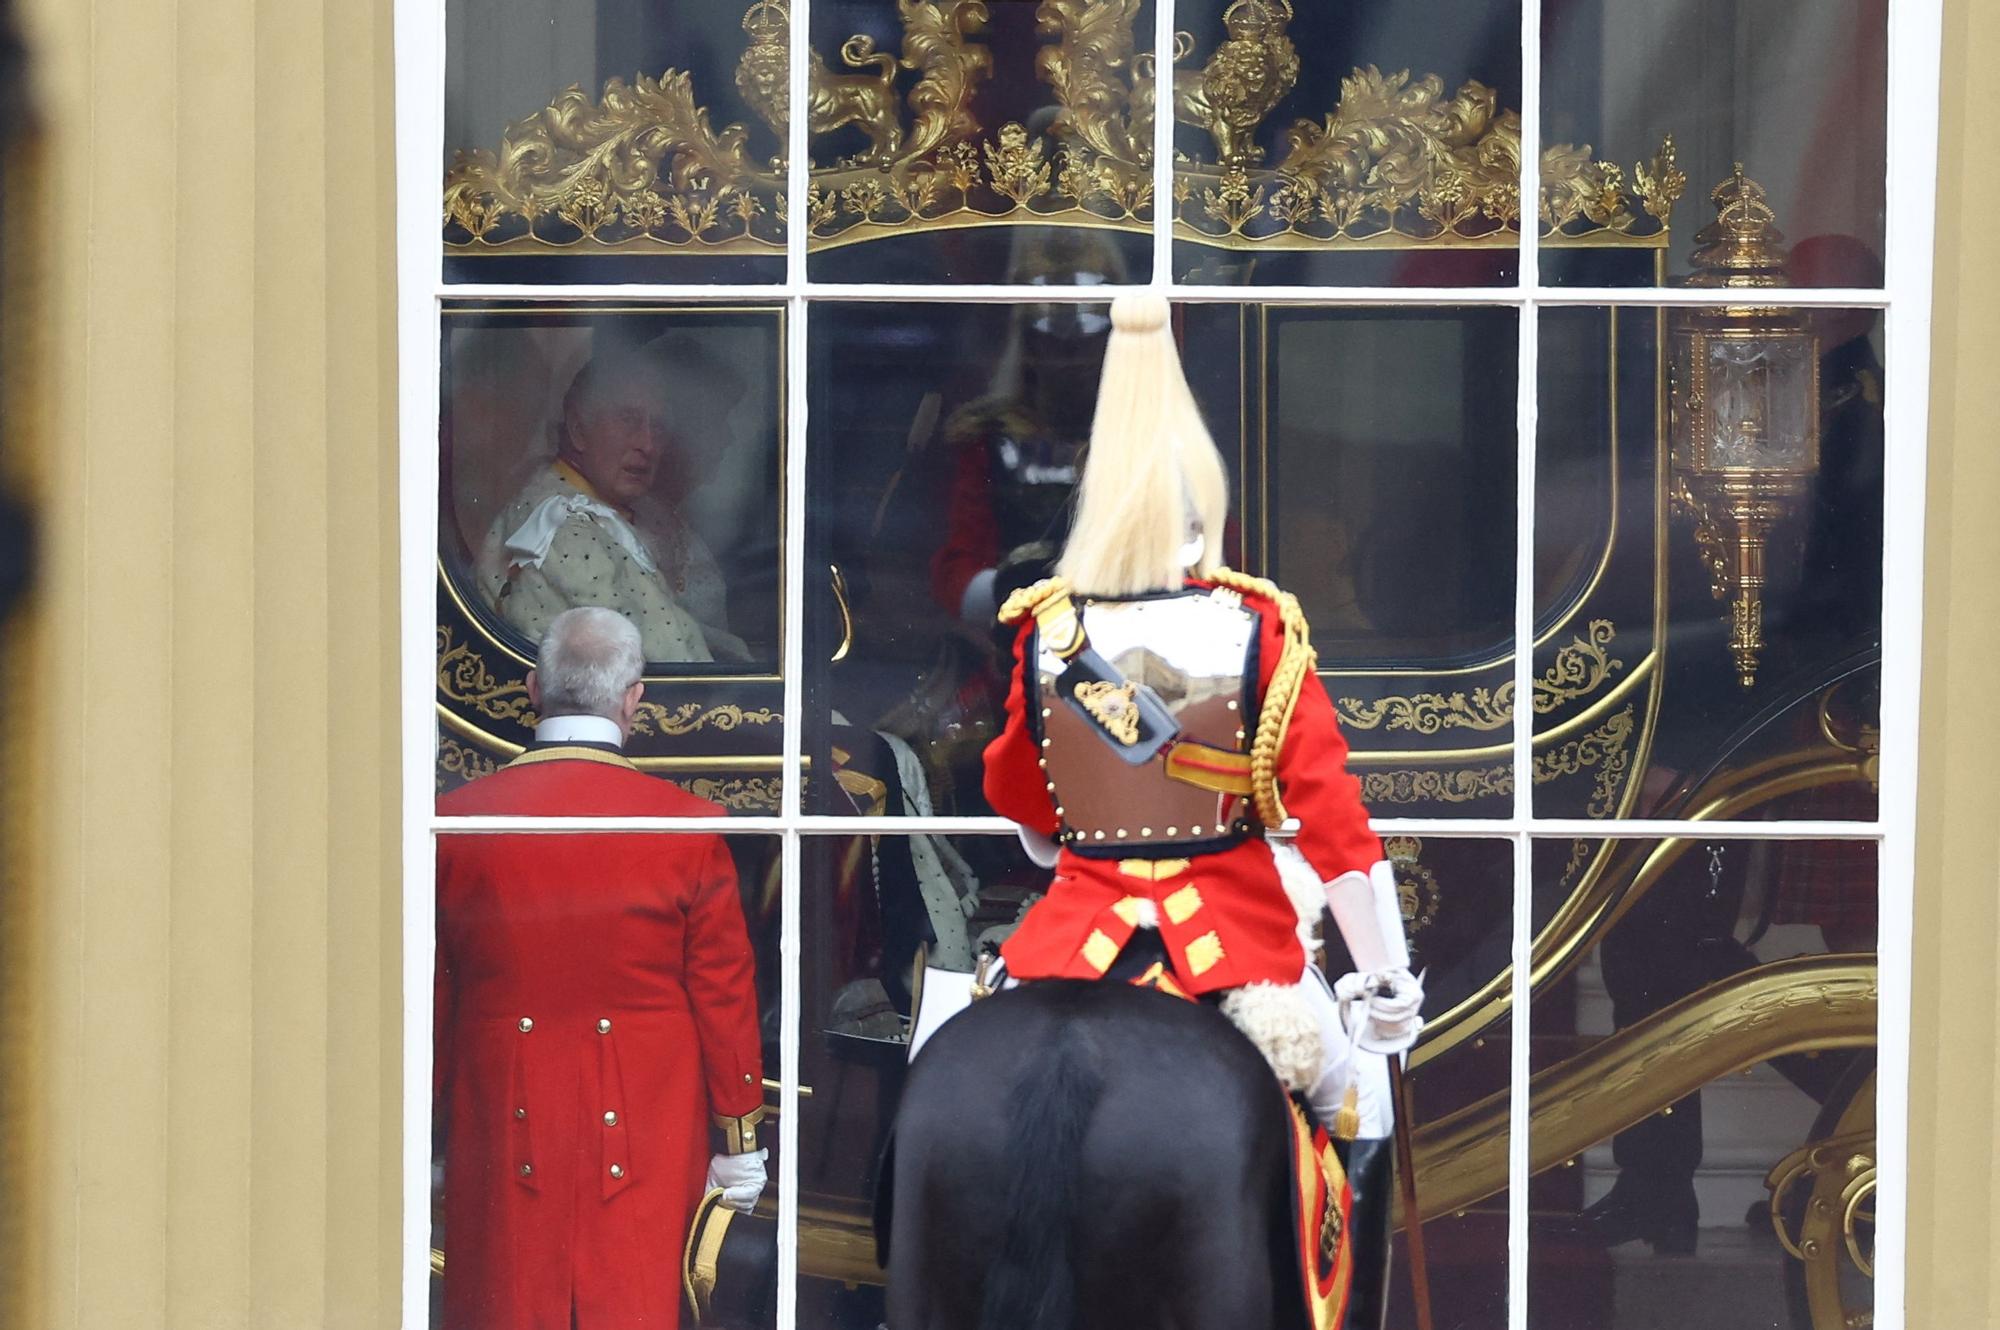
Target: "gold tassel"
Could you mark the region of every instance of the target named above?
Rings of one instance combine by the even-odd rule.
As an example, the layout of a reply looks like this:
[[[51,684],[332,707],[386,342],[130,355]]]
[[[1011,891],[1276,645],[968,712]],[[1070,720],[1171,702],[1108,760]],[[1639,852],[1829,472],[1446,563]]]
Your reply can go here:
[[[1332,1131],[1335,1138],[1344,1141],[1352,1141],[1357,1138],[1360,1126],[1357,1084],[1351,1080],[1344,1093],[1342,1103],[1335,1115]]]

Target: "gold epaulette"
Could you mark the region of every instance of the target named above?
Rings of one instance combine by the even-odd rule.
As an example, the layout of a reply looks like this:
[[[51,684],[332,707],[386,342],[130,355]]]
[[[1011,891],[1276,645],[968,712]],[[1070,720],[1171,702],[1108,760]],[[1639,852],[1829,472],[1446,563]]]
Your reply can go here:
[[[998,611],[998,621],[1003,624],[1013,624],[1038,611],[1043,605],[1059,596],[1067,596],[1069,589],[1068,582],[1062,577],[1056,575],[1012,592]]]
[[[1251,749],[1252,800],[1265,826],[1276,828],[1288,819],[1277,783],[1276,762],[1302,687],[1314,674],[1317,662],[1307,620],[1295,596],[1281,590],[1271,581],[1219,567],[1211,580],[1218,585],[1267,600],[1277,606],[1282,636],[1281,653],[1260,709],[1258,725]]]

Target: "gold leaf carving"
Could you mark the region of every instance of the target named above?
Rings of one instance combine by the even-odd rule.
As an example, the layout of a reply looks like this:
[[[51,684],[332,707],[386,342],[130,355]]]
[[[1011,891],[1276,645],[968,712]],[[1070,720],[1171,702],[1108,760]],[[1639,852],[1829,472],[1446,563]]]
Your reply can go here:
[[[846,159],[813,161],[806,221],[817,249],[883,234],[1014,219],[1021,215],[1142,232],[1150,224],[1152,143],[1160,75],[1137,24],[1141,0],[1040,0],[1035,68],[1059,108],[1046,140],[1013,123],[988,136],[973,112],[977,91],[993,72],[984,0],[896,0],[903,36],[899,55],[879,50],[866,34],[840,44],[841,70],[815,49],[809,74],[811,140],[858,131],[867,147]],[[1291,0],[1236,0],[1223,12],[1221,41],[1196,68],[1196,36],[1177,33],[1170,96],[1175,119],[1207,130],[1215,157],[1176,162],[1176,233],[1222,247],[1342,248],[1376,243],[1509,244],[1520,223],[1520,118],[1488,87],[1469,80],[1448,96],[1442,77],[1359,66],[1344,79],[1336,108],[1274,135],[1277,161],[1257,139],[1267,115],[1297,86],[1302,57],[1288,36]],[[460,149],[446,175],[442,222],[452,251],[595,247],[611,250],[782,253],[790,12],[783,0],[755,0],[742,20],[747,42],[734,71],[736,87],[770,136],[764,156],[752,151],[749,125],[713,126],[686,70],[609,80],[595,100],[577,86],[503,131],[498,149]],[[1603,232],[1663,245],[1668,214],[1686,185],[1670,141],[1629,176],[1585,146],[1553,145],[1544,151],[1537,217],[1551,244]],[[920,75],[906,95],[897,89],[900,70]]]

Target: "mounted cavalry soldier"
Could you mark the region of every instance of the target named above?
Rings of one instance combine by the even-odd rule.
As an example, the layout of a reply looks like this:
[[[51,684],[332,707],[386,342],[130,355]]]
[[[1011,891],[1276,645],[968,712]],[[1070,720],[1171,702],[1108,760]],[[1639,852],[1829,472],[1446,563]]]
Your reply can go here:
[[[1055,577],[1010,596],[999,615],[1017,633],[1006,727],[986,752],[985,795],[1054,879],[1002,948],[1007,992],[977,1002],[940,1029],[920,1011],[916,1055],[882,1192],[878,1227],[890,1264],[890,1322],[902,1330],[959,1325],[1060,1328],[1163,1323],[1242,1330],[1300,1323],[1297,1290],[1275,1291],[1303,1266],[1305,1322],[1321,1330],[1380,1325],[1386,1281],[1388,1139],[1395,1119],[1387,1059],[1415,1043],[1423,992],[1410,971],[1393,876],[1369,823],[1297,601],[1267,582],[1225,569],[1218,556],[1228,498],[1224,468],[1182,374],[1163,298],[1120,297],[1071,528]],[[1000,1218],[939,1212],[939,1197],[974,1189],[989,1165],[1007,1194]],[[1312,961],[1320,920],[1329,908],[1356,968],[1330,987]],[[1270,1072],[1325,1128],[1289,1135]],[[1217,1009],[1264,1057],[1247,1069]],[[1288,1167],[1301,1205],[1270,1214]],[[1011,1151],[985,1160],[970,1143],[990,1131]],[[1370,1152],[1369,1216],[1360,1214],[1362,1149]],[[1002,1109],[985,1128],[977,1081]],[[1263,1257],[1273,1247],[1290,1255],[1282,1278]],[[974,1305],[959,1305],[964,1280],[984,1289]],[[1120,1192],[1147,1198],[1140,1212],[1119,1207]],[[983,1268],[963,1254],[988,1241]],[[974,993],[1002,985],[989,973]]]

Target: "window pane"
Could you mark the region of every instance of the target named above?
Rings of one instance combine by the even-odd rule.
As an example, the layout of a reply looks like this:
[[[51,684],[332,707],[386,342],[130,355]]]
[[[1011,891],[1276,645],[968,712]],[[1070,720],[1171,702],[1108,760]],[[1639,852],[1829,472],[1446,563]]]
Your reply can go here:
[[[1859,783],[1816,797],[1803,817],[1872,819],[1879,724],[1883,439],[1880,314],[1869,310],[1689,312],[1589,308],[1543,310],[1538,494],[1536,712],[1537,812],[1543,816],[1771,817],[1770,801],[1797,791],[1819,771],[1844,770]]]
[[[1378,816],[1472,815],[1508,812],[1513,505],[1514,443],[1515,314],[1488,310],[1401,311],[1201,305],[1180,309],[1177,324],[1193,388],[1233,476],[1234,515],[1226,540],[1232,565],[1273,577],[1300,597],[1371,808]],[[1009,591],[1048,575],[1067,532],[1069,495],[1087,436],[1108,320],[1102,307],[826,306],[815,307],[810,337],[814,390],[808,561],[840,567],[846,594],[808,623],[808,715],[836,732],[808,736],[808,752],[868,756],[869,808],[963,814],[983,811],[980,750],[997,733],[1011,666],[1011,637],[994,629],[993,612]],[[855,792],[820,786],[815,806],[844,812]]]
[[[1178,0],[1174,98],[1176,141],[1174,272],[1177,280],[1204,283],[1445,286],[1513,283],[1518,273],[1521,0],[1465,0],[1443,7],[1374,0],[1338,5],[1293,5],[1283,0]]]
[[[687,1249],[713,1324],[773,1325],[777,1121],[760,1117],[779,1100],[779,843],[775,837],[586,833],[440,836],[438,847],[433,1153],[433,1325],[568,1324],[571,1317],[616,1325],[675,1325],[684,1301],[682,1254]],[[653,796],[573,760],[459,792],[450,811],[585,814],[632,810]],[[756,1185],[755,1148],[771,1151],[754,1214],[716,1213],[703,1194],[720,1185],[743,1188],[724,1200],[749,1204]],[[721,1232],[729,1237],[721,1251],[687,1236]]]
[[[661,5],[634,0],[447,0],[446,41],[444,235],[446,280],[501,282],[743,282],[783,280],[785,239],[784,118],[787,10],[775,0],[739,5]]]
[[[849,282],[1142,282],[1151,278],[1153,0],[1049,0],[988,5],[975,0],[830,0],[813,6],[812,194],[808,200],[812,279]]]
[[[1634,237],[1653,234],[1670,247],[1654,253],[1659,267],[1622,248],[1554,247],[1541,255],[1544,280],[1556,284],[1655,285],[1687,273],[1702,230],[1717,219],[1709,192],[1731,181],[1737,165],[1760,186],[1782,232],[1800,243],[1785,274],[1791,284],[1872,288],[1882,283],[1886,157],[1886,0],[1544,0],[1544,209],[1566,232],[1593,224],[1600,190],[1622,189],[1628,199],[1609,219],[1614,230]],[[1610,177],[1580,167],[1587,154],[1621,172]],[[1656,233],[1671,220],[1671,238]]]
[[[737,812],[775,812],[779,800],[783,418],[783,307],[448,307],[443,330],[438,645],[442,788],[509,759],[536,742],[536,722],[566,711],[606,711],[575,699],[537,708],[526,675],[549,623],[562,611],[590,604],[616,610],[636,627],[647,662],[645,692],[624,748],[633,761]]]
[[[1870,842],[1550,842],[1536,848],[1537,913],[1546,918],[1537,951],[1553,976],[1535,994],[1535,1227],[1530,1241],[1531,1314],[1536,1327],[1613,1330],[1670,1323],[1698,1305],[1702,1324],[1719,1330],[1870,1323],[1876,1149],[1874,1131],[1876,847]]]

